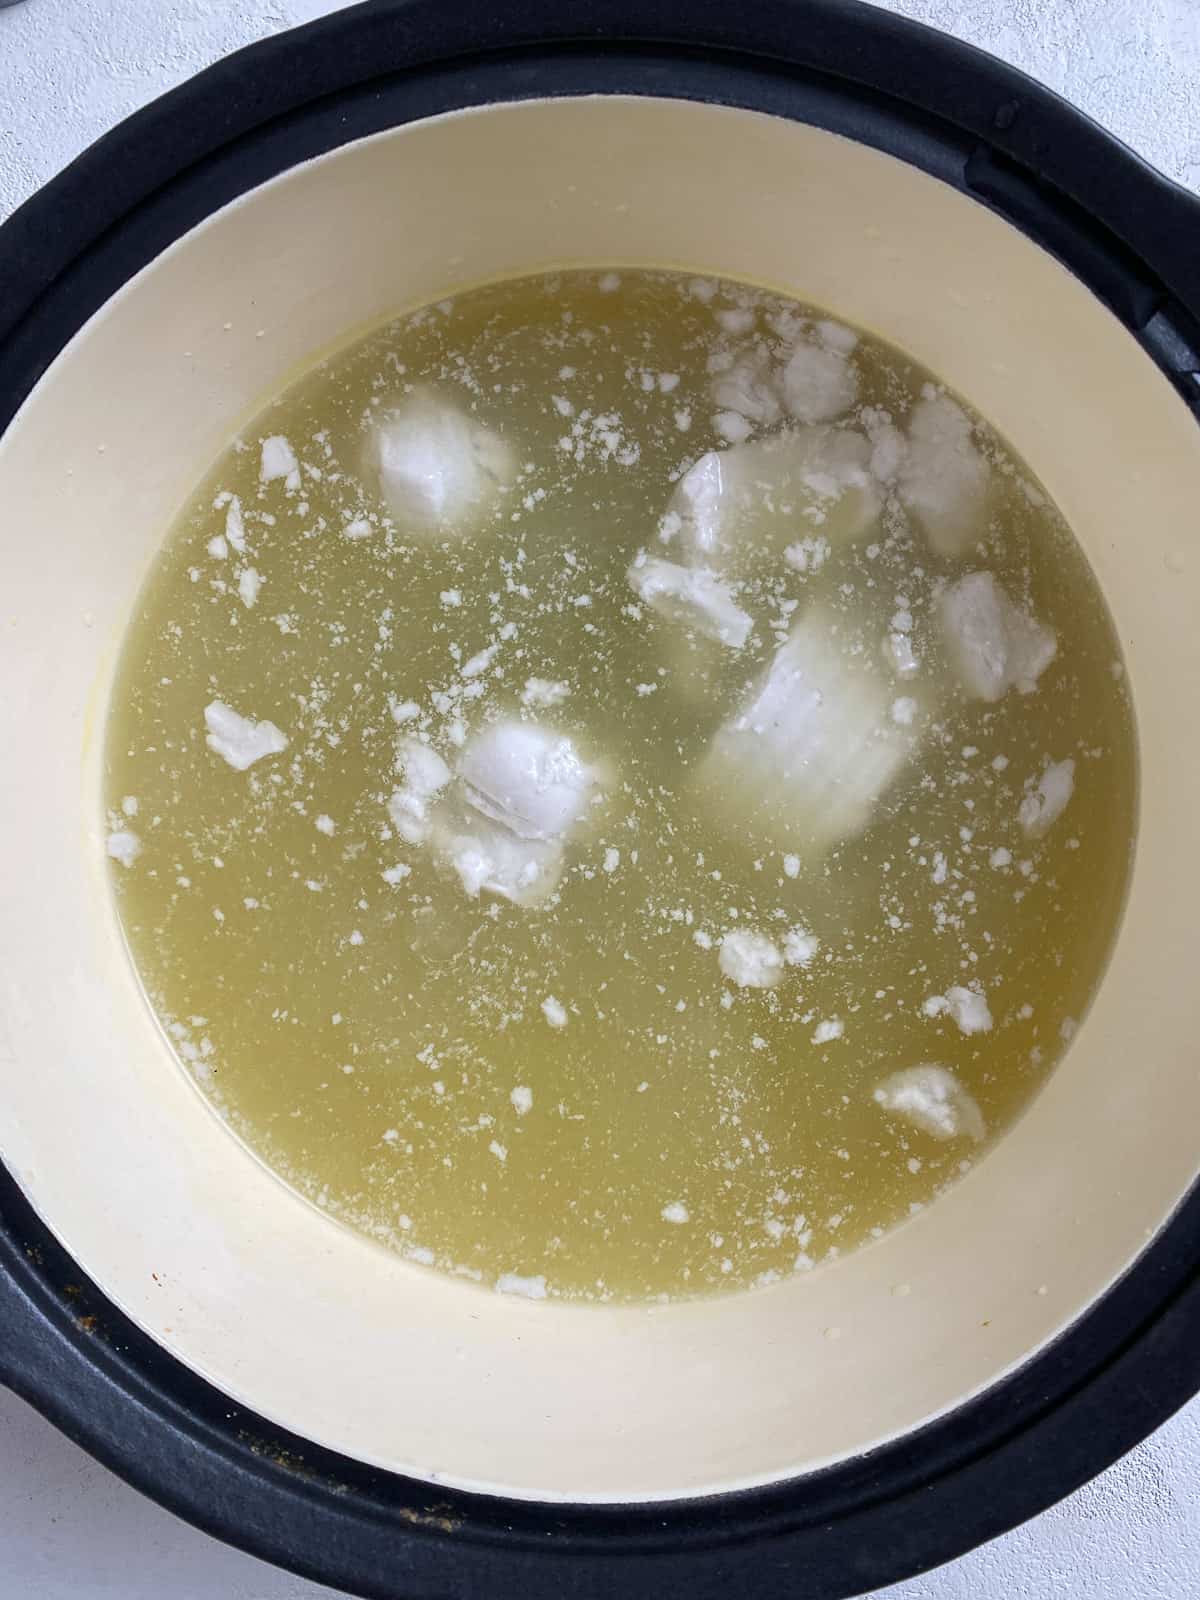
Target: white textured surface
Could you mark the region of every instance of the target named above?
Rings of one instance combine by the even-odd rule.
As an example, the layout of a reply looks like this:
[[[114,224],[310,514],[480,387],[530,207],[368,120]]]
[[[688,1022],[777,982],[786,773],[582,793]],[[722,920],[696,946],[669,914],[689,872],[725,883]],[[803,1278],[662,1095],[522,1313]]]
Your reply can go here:
[[[0,219],[116,121],[226,52],[273,32],[340,8],[337,0],[28,0],[0,14]],[[195,1532],[118,1482],[17,1400],[0,1391],[0,1600],[27,1596],[37,1600],[313,1600],[333,1592],[275,1571]],[[893,1600],[1190,1600],[1200,1592],[1200,1406],[1197,1402],[1104,1476],[1040,1519],[949,1567],[887,1591]],[[888,8],[951,31],[1029,71],[1082,107],[1170,176],[1200,189],[1200,0],[887,0]]]

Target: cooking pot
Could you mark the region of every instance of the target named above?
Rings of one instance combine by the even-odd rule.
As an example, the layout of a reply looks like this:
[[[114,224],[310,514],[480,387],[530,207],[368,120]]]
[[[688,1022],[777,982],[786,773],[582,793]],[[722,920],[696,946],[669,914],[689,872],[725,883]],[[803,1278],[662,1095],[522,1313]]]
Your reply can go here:
[[[1051,94],[985,56],[891,15],[837,0],[451,6],[383,0],[235,54],[142,112],[90,150],[0,229],[0,637],[6,909],[0,924],[0,1376],[103,1461],[174,1510],[245,1549],[352,1592],[374,1596],[849,1596],[944,1561],[1042,1508],[1112,1461],[1200,1386],[1200,992],[1195,981],[1200,765],[1193,710],[1200,685],[1200,206]],[[125,623],[167,528],[209,463],[258,408],[321,354],[400,309],[503,274],[572,263],[675,266],[774,286],[895,341],[978,407],[1040,476],[1082,543],[1112,609],[1136,706],[1141,812],[1128,900],[1106,978],[1068,1054],[1018,1125],[949,1194],[869,1248],[765,1290],[662,1306],[584,1307],[500,1297],[405,1262],[327,1219],[267,1172],[216,1117],[171,1057],[124,949],[106,880],[100,794],[105,706]]]

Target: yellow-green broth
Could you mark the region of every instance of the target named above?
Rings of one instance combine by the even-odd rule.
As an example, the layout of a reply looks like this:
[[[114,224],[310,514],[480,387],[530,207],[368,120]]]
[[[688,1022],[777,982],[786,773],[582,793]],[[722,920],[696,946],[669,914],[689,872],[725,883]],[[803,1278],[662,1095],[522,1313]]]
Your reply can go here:
[[[1112,625],[1083,553],[1030,472],[978,416],[969,421],[990,482],[968,552],[938,555],[891,482],[869,527],[840,544],[807,501],[770,507],[770,534],[732,559],[731,586],[754,631],[736,650],[656,612],[629,583],[639,552],[680,560],[669,511],[686,470],[741,429],[713,395],[728,362],[827,336],[853,369],[858,392],[833,429],[901,436],[933,375],[875,336],[813,331],[821,313],[751,287],[650,270],[542,275],[495,284],[398,319],[311,369],[232,442],[172,528],[132,618],[110,707],[106,782],[114,882],[131,955],[176,1051],[203,1091],[260,1158],[326,1211],[410,1258],[506,1288],[597,1301],[745,1289],[848,1251],[930,1202],[1012,1124],[1056,1063],[1100,976],[1119,913],[1131,848],[1135,782],[1132,723]],[[886,642],[899,622],[921,665],[888,693],[917,703],[915,748],[852,836],[822,845],[747,772],[704,756],[795,627],[824,616],[871,683],[887,677]],[[565,736],[597,776],[586,813],[563,841],[557,886],[536,905],[469,891],[443,852],[398,833],[389,801],[403,782],[402,740],[423,741],[453,769],[480,731],[507,719]],[[512,479],[469,528],[410,529],[387,507],[370,464],[371,429],[414,392],[449,402],[504,443]],[[945,585],[983,570],[1057,638],[1057,652],[1032,689],[984,703],[955,685],[936,618]],[[977,1104],[987,1135],[937,1138],[875,1099],[879,1084],[920,1063],[945,1067]],[[208,742],[204,708],[217,701],[281,731],[287,745],[236,771]],[[740,929],[805,954],[763,989],[727,977],[721,942]],[[1021,827],[1021,808],[1048,764],[1074,762],[1071,801],[1040,838]],[[940,999],[956,986],[984,998],[991,1026],[964,1033]],[[286,441],[294,468],[264,478],[263,440]],[[794,427],[786,417],[749,426],[755,439]]]

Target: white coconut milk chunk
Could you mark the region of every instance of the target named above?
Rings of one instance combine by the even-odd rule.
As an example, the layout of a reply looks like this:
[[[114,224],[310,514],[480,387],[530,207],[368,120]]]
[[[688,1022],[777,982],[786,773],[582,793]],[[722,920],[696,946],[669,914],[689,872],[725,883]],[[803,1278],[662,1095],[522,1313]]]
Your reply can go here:
[[[974,444],[970,421],[960,406],[946,395],[930,391],[913,406],[908,425],[907,449],[897,472],[900,498],[919,524],[933,550],[944,558],[961,556],[981,538],[990,474],[988,463]]]
[[[971,698],[996,703],[1014,686],[1023,695],[1034,692],[1039,678],[1058,653],[1056,635],[1027,611],[1015,604],[988,571],[973,572],[944,587],[938,598],[938,613],[948,660],[962,688]]]
[[[368,440],[367,458],[392,515],[404,532],[416,535],[468,532],[492,511],[517,471],[510,447],[495,432],[483,426],[462,409],[428,389],[421,389],[382,416]]]
[[[682,566],[676,563],[642,554],[628,569],[628,582],[640,599],[667,620],[735,649],[744,646],[752,627],[751,618],[736,602],[729,586],[708,568]]]

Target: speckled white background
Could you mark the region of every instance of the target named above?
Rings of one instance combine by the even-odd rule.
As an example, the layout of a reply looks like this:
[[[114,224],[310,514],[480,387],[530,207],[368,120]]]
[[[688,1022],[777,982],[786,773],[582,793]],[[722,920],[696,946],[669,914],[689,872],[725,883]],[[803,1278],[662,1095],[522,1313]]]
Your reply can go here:
[[[0,219],[101,133],[147,101],[235,47],[340,8],[338,0],[26,0],[0,14]],[[0,1390],[0,1600],[318,1600],[333,1593],[229,1550],[188,1527],[120,1483],[13,1397]],[[1200,1594],[1200,1400],[1109,1472],[1036,1521],[951,1566],[888,1590],[890,1600],[1189,1600]],[[1173,178],[1200,190],[1200,0],[884,0],[889,8],[954,33],[1020,66],[1078,104]]]

